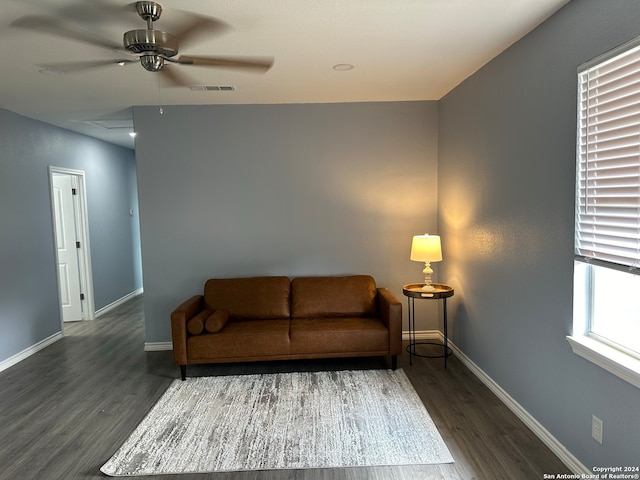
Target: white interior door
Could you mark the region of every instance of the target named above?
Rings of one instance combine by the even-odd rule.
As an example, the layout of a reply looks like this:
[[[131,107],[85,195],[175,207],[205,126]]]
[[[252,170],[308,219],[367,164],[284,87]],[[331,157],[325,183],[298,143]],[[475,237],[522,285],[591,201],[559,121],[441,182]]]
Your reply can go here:
[[[63,322],[78,321],[83,319],[81,294],[79,260],[76,242],[78,242],[75,207],[73,197],[72,175],[55,174],[52,176],[53,192],[55,234],[58,262],[59,292]]]

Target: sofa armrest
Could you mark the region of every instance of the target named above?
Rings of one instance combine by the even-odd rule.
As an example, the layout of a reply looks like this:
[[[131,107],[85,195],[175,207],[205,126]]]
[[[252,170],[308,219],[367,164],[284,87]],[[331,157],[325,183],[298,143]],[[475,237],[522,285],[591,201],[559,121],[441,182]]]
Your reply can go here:
[[[395,295],[385,288],[377,288],[378,307],[381,319],[387,327],[389,331],[390,345],[390,355],[395,355],[402,354],[402,305]]]
[[[175,309],[171,314],[171,330],[173,346],[173,358],[176,365],[187,365],[187,321],[202,310],[203,302],[203,295],[195,295],[184,302]]]

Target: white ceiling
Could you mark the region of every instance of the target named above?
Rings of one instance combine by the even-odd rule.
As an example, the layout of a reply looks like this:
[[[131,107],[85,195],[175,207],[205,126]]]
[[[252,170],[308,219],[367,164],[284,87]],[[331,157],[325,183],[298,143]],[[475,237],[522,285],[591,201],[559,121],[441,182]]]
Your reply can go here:
[[[186,87],[166,87],[158,81],[158,74],[146,71],[138,64],[109,67],[55,76],[39,73],[43,64],[88,60],[121,58],[122,54],[64,38],[9,26],[17,18],[36,14],[61,19],[77,30],[91,28],[102,36],[120,42],[125,30],[145,28],[145,23],[131,8],[131,0],[109,0],[107,6],[122,5],[122,12],[107,15],[108,10],[95,8],[95,4],[105,4],[106,0],[0,0],[0,40],[3,46],[0,79],[0,107],[33,118],[128,147],[134,146],[128,128],[106,128],[92,121],[108,119],[108,125],[128,127],[131,122],[131,105],[307,103],[381,101],[437,100],[494,57],[545,20],[569,0],[159,0],[164,12],[154,28],[169,31],[182,11],[195,12],[220,19],[232,27],[224,33],[201,41],[180,54],[269,56],[275,59],[273,67],[264,75],[213,68],[178,66],[199,85],[232,85],[235,91],[194,91]],[[336,71],[332,67],[337,64],[352,64],[354,68],[348,71]]]

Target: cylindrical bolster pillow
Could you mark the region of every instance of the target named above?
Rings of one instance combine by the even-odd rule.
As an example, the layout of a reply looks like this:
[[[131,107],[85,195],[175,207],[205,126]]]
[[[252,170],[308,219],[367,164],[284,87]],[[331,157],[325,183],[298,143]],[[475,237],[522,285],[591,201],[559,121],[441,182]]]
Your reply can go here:
[[[187,331],[192,335],[197,335],[201,334],[204,330],[205,321],[212,313],[208,310],[203,310],[193,317],[187,322]]]
[[[205,330],[210,333],[214,333],[218,332],[225,326],[229,319],[229,312],[225,310],[220,310],[215,311],[209,315],[205,322]]]

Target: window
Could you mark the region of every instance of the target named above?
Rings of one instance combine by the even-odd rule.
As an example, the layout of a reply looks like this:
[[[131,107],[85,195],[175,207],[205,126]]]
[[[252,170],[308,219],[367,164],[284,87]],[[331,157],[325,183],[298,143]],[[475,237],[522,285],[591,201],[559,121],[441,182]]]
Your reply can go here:
[[[593,291],[598,293],[592,297],[591,333],[598,336],[602,339],[622,347],[626,347],[632,354],[640,355],[640,277],[612,269],[601,267],[592,267],[593,283]]]
[[[569,340],[576,352],[640,387],[640,41],[636,40],[582,66],[578,72],[578,112],[576,190],[574,292],[574,331]]]

